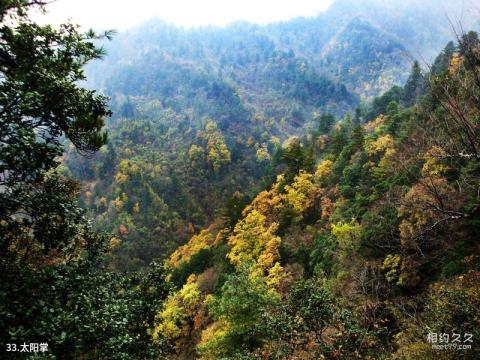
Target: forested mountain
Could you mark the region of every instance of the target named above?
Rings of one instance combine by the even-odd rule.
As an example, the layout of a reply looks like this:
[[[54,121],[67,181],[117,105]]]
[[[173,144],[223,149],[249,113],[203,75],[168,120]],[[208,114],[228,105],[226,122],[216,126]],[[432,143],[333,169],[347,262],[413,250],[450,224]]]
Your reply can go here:
[[[478,1],[457,2],[445,0],[416,1],[410,0],[400,2],[393,0],[336,0],[327,11],[313,18],[303,18],[269,26],[269,33],[283,49],[291,49],[298,55],[308,59],[319,72],[339,81],[360,95],[370,99],[386,91],[393,85],[402,84],[408,76],[413,58],[421,61],[423,65],[431,63],[438,53],[448,41],[452,40],[454,28],[462,25],[467,29],[478,29]]]
[[[270,185],[247,203],[238,193],[227,204],[225,215],[191,238],[187,244],[178,248],[167,261],[177,291],[170,295],[155,322],[153,341],[165,338],[174,344],[174,359],[351,359],[356,358],[431,359],[438,355],[433,334],[468,334],[467,338],[479,336],[478,239],[480,221],[478,149],[479,129],[477,114],[479,39],[475,32],[463,34],[458,46],[450,42],[434,62],[433,72],[422,74],[417,63],[404,88],[395,88],[374,102],[378,105],[388,100],[388,105],[366,119],[359,109],[353,118],[348,115],[334,126],[333,116],[320,117],[314,130],[286,145],[281,159],[287,166]],[[458,351],[446,352],[444,359],[472,359],[476,350],[467,346]]]
[[[450,1],[338,0],[318,16],[265,25],[237,23],[221,28],[182,29],[154,19],[134,29],[116,34],[81,33],[70,23],[57,28],[37,25],[29,20],[29,7],[49,7],[43,1],[9,0],[0,5],[0,358],[24,359],[22,344],[42,344],[48,351],[29,354],[31,359],[170,359],[174,360],[261,359],[476,359],[480,334],[480,103],[480,40],[476,28],[475,0],[463,9]],[[456,36],[445,14],[453,19],[464,13]]]
[[[390,2],[352,2],[336,1],[329,10],[315,17],[262,26],[245,23],[236,23],[223,28],[209,27],[187,30],[154,19],[136,28],[116,35],[115,40],[104,44],[108,54],[104,61],[91,64],[87,71],[90,86],[102,89],[111,99],[110,105],[114,115],[107,123],[110,133],[110,143],[91,161],[77,156],[74,151],[68,154],[65,162],[73,176],[84,182],[83,205],[92,210],[99,227],[115,233],[123,243],[116,258],[123,267],[134,269],[146,266],[152,258],[162,258],[221,213],[225,200],[240,190],[248,197],[254,196],[277,170],[267,164],[271,157],[279,157],[282,143],[292,136],[301,136],[314,127],[323,113],[341,117],[360,106],[366,110],[368,100],[395,85],[403,86],[411,75],[414,55],[429,57],[455,36],[445,18],[446,10],[453,18],[457,13],[445,2],[436,2],[435,11],[430,11],[432,4],[404,4],[399,9]],[[423,22],[418,18],[429,18],[428,31]],[[372,109],[371,115],[380,110]]]

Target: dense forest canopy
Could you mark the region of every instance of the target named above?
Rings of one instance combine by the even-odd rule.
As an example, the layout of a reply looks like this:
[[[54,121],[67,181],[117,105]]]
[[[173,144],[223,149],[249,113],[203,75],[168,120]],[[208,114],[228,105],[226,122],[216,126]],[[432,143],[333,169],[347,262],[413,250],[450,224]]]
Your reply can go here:
[[[460,11],[451,1],[337,0],[319,16],[263,25],[240,22],[223,27],[179,28],[154,19],[124,33],[81,31],[77,25],[41,26],[29,20],[30,8],[48,9],[47,1],[9,0],[0,4],[0,358],[46,359],[474,359],[480,334],[479,272],[480,196],[480,44],[475,0]],[[46,345],[46,352],[25,355],[19,349],[33,343]]]
[[[154,19],[136,28],[118,34],[114,41],[103,44],[109,55],[104,60],[87,66],[90,87],[102,89],[111,99],[110,105],[114,115],[107,123],[110,133],[110,143],[90,162],[69,151],[65,161],[72,176],[82,181],[85,189],[81,205],[90,209],[100,227],[114,233],[124,243],[117,251],[116,261],[121,258],[119,267],[131,269],[143,268],[154,258],[163,258],[220,215],[226,199],[238,191],[251,198],[283,170],[281,164],[272,165],[269,159],[281,157],[281,147],[291,136],[302,136],[316,128],[321,115],[328,113],[340,118],[360,107],[368,120],[385,111],[391,99],[406,105],[413,105],[416,90],[408,89],[410,99],[404,99],[399,90],[417,69],[413,67],[414,58],[419,56],[420,68],[426,68],[425,59],[433,59],[454,36],[446,14],[454,21],[462,16],[465,24],[475,26],[476,17],[470,11],[463,14],[448,1],[432,3],[404,2],[397,7],[391,2],[353,2],[336,1],[329,10],[315,17],[298,19],[264,26],[240,22],[222,28],[208,27],[185,29]],[[209,122],[216,123],[218,144],[223,143],[221,151],[215,148],[205,131]],[[418,73],[407,86],[417,86]]]

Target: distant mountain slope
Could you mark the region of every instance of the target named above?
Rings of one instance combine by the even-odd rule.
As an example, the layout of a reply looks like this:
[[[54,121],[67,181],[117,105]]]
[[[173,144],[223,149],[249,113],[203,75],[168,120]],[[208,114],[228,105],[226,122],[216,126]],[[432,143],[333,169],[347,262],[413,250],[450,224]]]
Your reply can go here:
[[[408,52],[404,46],[387,33],[360,18],[354,18],[348,25],[336,34],[323,49],[321,65],[330,71],[333,76],[342,82],[350,84],[354,91],[367,97],[375,96],[388,90],[394,84],[403,83],[408,76],[411,66],[411,59]]]
[[[455,26],[459,32],[461,27],[474,29],[479,27],[480,1],[476,0],[453,2],[448,0],[422,1],[336,0],[327,11],[315,17],[294,19],[290,21],[261,26],[242,22],[233,24],[224,28],[206,27],[190,30],[175,27],[154,19],[139,27],[119,34],[113,43],[106,45],[110,55],[104,65],[92,65],[90,75],[96,85],[104,85],[112,75],[110,69],[136,62],[141,67],[145,57],[155,57],[155,50],[175,63],[182,64],[187,61],[198,67],[222,72],[221,77],[234,70],[238,86],[255,84],[255,78],[242,76],[241,68],[246,75],[252,75],[252,68],[256,68],[253,75],[258,76],[259,67],[277,52],[293,53],[297,57],[306,60],[319,75],[345,84],[349,90],[367,99],[377,96],[393,85],[403,85],[413,58],[430,63],[446,43],[455,38]]]
[[[230,83],[233,88],[250,93],[268,93],[271,97],[279,100],[292,97],[305,105],[320,108],[340,114],[353,109],[358,103],[356,97],[339,84],[330,80],[326,74],[320,74],[309,63],[308,59],[298,57],[291,51],[279,49],[269,37],[262,33],[262,28],[251,25],[236,24],[224,29],[205,29],[187,31],[153,21],[151,21],[140,28],[118,35],[118,41],[106,45],[110,56],[105,61],[90,68],[91,77],[95,86],[104,87],[109,95],[133,93],[145,96],[160,96],[164,99],[178,95],[173,89],[194,89],[197,84],[192,87],[191,80],[199,74]],[[254,96],[249,105],[264,110],[256,104]],[[183,76],[181,73],[186,71],[192,74]],[[125,79],[120,85],[118,77]],[[308,96],[299,93],[309,92]],[[158,92],[160,86],[164,91]]]
[[[365,19],[398,39],[414,57],[421,58],[431,62],[447,42],[455,36],[454,26],[458,32],[460,24],[465,29],[477,28],[479,24],[480,6],[480,0],[427,0],[423,1],[411,0],[336,0],[323,16],[336,18],[341,22],[347,22],[356,17],[361,17]]]
[[[316,70],[346,84],[349,89],[368,99],[381,93],[393,85],[402,85],[406,79],[405,71],[411,66],[414,58],[424,63],[431,63],[447,42],[455,38],[455,30],[479,28],[480,0],[453,1],[449,0],[406,1],[388,0],[336,0],[327,11],[315,17],[295,19],[291,21],[268,25],[266,30],[281,48],[293,50],[296,54],[309,60]],[[354,75],[350,78],[343,73],[350,68],[360,69],[364,77],[360,79]],[[359,54],[360,47],[359,43],[365,46],[365,53]],[[340,54],[326,59],[324,53]],[[345,43],[356,47],[349,49]],[[340,42],[336,41],[339,37],[344,41]]]

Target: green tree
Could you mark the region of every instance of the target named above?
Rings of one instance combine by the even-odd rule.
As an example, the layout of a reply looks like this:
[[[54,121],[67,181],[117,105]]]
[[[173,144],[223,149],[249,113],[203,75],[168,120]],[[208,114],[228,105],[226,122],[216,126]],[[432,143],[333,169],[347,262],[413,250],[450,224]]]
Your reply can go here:
[[[352,123],[352,129],[350,139],[350,143],[353,149],[357,150],[362,149],[364,141],[364,130],[361,124],[362,116],[361,109],[357,107]]]
[[[398,103],[402,100],[404,95],[404,89],[398,86],[394,86],[382,95],[374,99],[372,103],[369,111],[366,116],[367,121],[373,120],[381,114],[385,114],[387,110],[388,105],[392,102],[396,102]]]
[[[324,114],[319,117],[317,121],[318,121],[318,130],[320,134],[328,134],[331,130],[333,126],[335,123],[335,119],[333,115],[329,114]]]
[[[79,232],[88,232],[86,220],[80,226],[82,213],[73,206],[77,188],[73,183],[56,174],[55,169],[59,164],[58,158],[63,152],[62,136],[67,137],[81,153],[90,154],[99,149],[106,141],[106,134],[101,130],[104,124],[104,118],[110,114],[106,106],[106,98],[92,91],[79,87],[78,82],[85,79],[82,68],[88,61],[100,58],[104,51],[94,46],[93,41],[99,37],[92,32],[81,34],[73,24],[66,24],[57,29],[47,26],[40,26],[29,21],[25,12],[27,7],[42,2],[32,1],[8,1],[0,10],[0,71],[2,80],[0,84],[0,186],[3,190],[0,194],[1,209],[0,214],[0,252],[22,259],[32,255],[37,248],[42,252],[72,248]],[[65,211],[61,205],[67,201],[70,211]],[[16,250],[11,252],[13,244]]]
[[[225,208],[223,211],[223,216],[229,228],[233,229],[236,223],[241,219],[243,210],[246,206],[248,202],[246,196],[239,192],[236,192],[227,200]]]
[[[106,143],[106,134],[102,131],[104,118],[111,114],[106,105],[106,98],[78,85],[84,78],[83,65],[103,55],[103,50],[93,44],[100,37],[91,31],[83,35],[74,24],[65,24],[56,29],[49,26],[40,26],[30,21],[27,15],[28,7],[39,6],[42,10],[46,1],[9,0],[0,4],[0,205],[0,340],[1,344],[25,342],[48,342],[50,355],[65,358],[109,358],[113,359],[158,358],[162,352],[164,343],[152,346],[147,331],[169,289],[163,270],[155,266],[142,278],[101,271],[98,267],[99,261],[107,249],[107,236],[95,232],[84,211],[77,204],[78,184],[60,175],[57,169],[64,147],[66,137],[81,154],[92,154]]]
[[[423,75],[419,65],[418,61],[415,61],[412,67],[411,73],[405,85],[404,90],[403,101],[406,106],[413,106],[418,99],[424,94],[425,90],[425,83]]]
[[[295,176],[299,174],[302,169],[308,172],[312,171],[314,163],[313,154],[313,148],[310,146],[306,147],[298,140],[294,140],[284,151],[282,155],[282,162],[286,164],[287,166],[284,177],[284,184],[289,184],[293,182]]]
[[[431,74],[434,75],[439,75],[448,70],[449,67],[453,56],[456,49],[455,50],[455,45],[451,40],[446,46],[442,52],[438,55],[433,64],[431,68]]]
[[[213,301],[210,305],[210,310],[215,318],[219,323],[219,328],[216,334],[199,346],[200,353],[213,358],[228,358],[251,352],[261,346],[267,339],[268,333],[264,319],[267,314],[267,309],[278,301],[277,296],[271,293],[261,278],[254,278],[249,274],[248,263],[238,273],[231,275],[223,286],[221,296]]]
[[[301,319],[301,327],[303,331],[313,331],[318,342],[322,342],[322,334],[332,321],[334,313],[335,305],[333,298],[324,288],[321,282],[316,279],[310,279],[312,280],[302,281],[296,284],[291,290],[289,300],[289,304],[292,314],[292,318],[297,318]]]
[[[348,130],[345,125],[341,125],[339,128],[335,129],[332,135],[332,143],[331,150],[334,156],[338,156],[342,151],[347,144],[348,140],[348,134],[347,132]]]
[[[293,284],[287,300],[269,307],[265,319],[269,336],[274,341],[272,359],[296,358],[297,354],[307,351],[311,358],[321,358],[329,351],[327,337],[324,336],[325,330],[339,325],[336,320],[337,305],[333,296],[326,289],[321,280],[317,278],[306,280],[301,280]]]

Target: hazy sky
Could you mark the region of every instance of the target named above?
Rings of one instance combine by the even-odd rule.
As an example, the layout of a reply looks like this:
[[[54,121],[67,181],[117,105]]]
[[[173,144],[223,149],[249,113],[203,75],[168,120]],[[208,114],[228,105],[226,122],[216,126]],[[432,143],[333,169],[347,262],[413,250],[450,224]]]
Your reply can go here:
[[[326,9],[334,0],[181,0],[135,0],[131,1],[121,0],[58,0],[47,6],[48,14],[44,15],[34,14],[35,19],[42,23],[60,24],[69,18],[87,28],[108,29],[113,28],[121,30],[132,26],[154,17],[158,17],[175,24],[189,27],[203,25],[224,25],[236,20],[245,20],[257,23],[263,23],[281,20],[286,20],[298,16],[309,16],[314,15]]]

